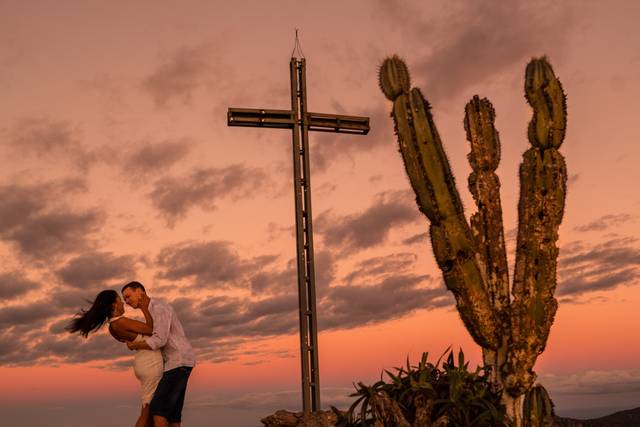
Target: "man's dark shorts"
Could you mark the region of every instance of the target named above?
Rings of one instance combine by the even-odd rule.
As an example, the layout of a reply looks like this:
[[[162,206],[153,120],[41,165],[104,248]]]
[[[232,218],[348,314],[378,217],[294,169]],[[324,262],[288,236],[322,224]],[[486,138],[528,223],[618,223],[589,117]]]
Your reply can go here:
[[[164,417],[171,423],[181,422],[181,416],[188,379],[192,369],[192,367],[181,366],[165,372],[159,382],[150,404],[150,414]]]

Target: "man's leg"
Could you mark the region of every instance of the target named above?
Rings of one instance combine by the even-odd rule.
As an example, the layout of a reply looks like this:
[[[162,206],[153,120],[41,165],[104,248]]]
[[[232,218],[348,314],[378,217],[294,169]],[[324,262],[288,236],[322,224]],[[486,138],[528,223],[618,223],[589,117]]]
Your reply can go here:
[[[192,369],[191,367],[181,367],[179,368],[181,375],[174,385],[175,386],[174,391],[177,397],[176,403],[173,409],[168,418],[169,422],[169,427],[181,427],[181,422],[182,412],[183,408],[187,385],[188,380]]]
[[[177,373],[175,368],[164,373],[157,386],[150,404],[150,413],[153,418],[153,423],[154,427],[168,427],[169,425],[168,418],[172,408],[175,404],[174,400],[175,400],[173,389]]]
[[[150,405],[150,411],[153,416],[154,423],[154,427],[180,427],[181,415],[187,383],[191,371],[191,367],[178,367],[165,372],[157,387]]]

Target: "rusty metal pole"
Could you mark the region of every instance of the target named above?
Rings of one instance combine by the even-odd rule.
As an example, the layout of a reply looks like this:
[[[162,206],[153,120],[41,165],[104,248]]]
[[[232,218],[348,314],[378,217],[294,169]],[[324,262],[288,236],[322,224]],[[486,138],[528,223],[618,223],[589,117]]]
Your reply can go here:
[[[303,174],[302,182],[303,202],[302,216],[303,220],[304,244],[304,271],[307,301],[306,305],[305,320],[308,333],[306,340],[307,352],[306,357],[310,369],[309,376],[311,396],[311,410],[315,412],[320,409],[320,390],[319,377],[316,296],[313,237],[312,218],[311,191],[308,132],[307,113],[306,80],[306,62],[303,57],[298,63],[298,71],[301,129],[302,150],[300,152],[300,157]],[[300,266],[300,259],[297,264]]]
[[[291,58],[290,66],[291,84],[291,108],[295,122],[292,129],[293,153],[293,172],[295,211],[298,282],[301,368],[302,384],[303,412],[311,411],[311,386],[309,356],[309,323],[307,319],[308,307],[308,290],[307,286],[308,278],[306,264],[308,247],[306,243],[307,229],[305,222],[306,213],[303,206],[305,199],[303,195],[306,184],[305,179],[302,175],[304,168],[304,163],[301,159],[303,151],[300,139],[300,129],[305,125],[300,119],[300,101],[302,93],[300,89],[301,83],[299,76],[299,61],[295,58]]]

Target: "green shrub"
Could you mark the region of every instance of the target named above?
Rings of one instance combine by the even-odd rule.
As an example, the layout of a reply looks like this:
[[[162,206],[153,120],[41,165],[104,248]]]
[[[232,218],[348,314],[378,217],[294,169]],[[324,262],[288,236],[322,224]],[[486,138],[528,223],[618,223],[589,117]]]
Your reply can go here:
[[[385,370],[389,382],[381,380],[369,387],[361,382],[354,386],[357,391],[350,396],[357,398],[345,415],[333,407],[339,418],[338,425],[342,427],[387,426],[424,426],[433,424],[465,427],[496,426],[510,426],[506,413],[506,409],[501,403],[501,391],[495,390],[489,382],[489,373],[487,368],[478,366],[475,372],[470,372],[462,350],[459,351],[457,367],[454,358],[453,351],[448,348],[438,360],[435,365],[427,361],[428,353],[423,353],[420,363],[416,366],[411,366],[407,357],[406,367],[395,368],[395,373]],[[440,360],[449,351],[446,360],[439,369]]]

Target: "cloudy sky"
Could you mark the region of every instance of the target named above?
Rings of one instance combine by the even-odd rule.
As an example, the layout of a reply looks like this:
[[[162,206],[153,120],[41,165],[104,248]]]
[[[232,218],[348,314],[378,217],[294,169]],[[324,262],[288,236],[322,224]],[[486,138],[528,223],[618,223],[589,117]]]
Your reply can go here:
[[[227,107],[289,108],[289,60],[297,27],[307,62],[309,111],[370,116],[372,131],[366,136],[311,134],[311,160],[316,256],[321,379],[324,404],[348,405],[352,381],[374,381],[382,371],[428,351],[436,357],[450,345],[461,348],[477,363],[481,353],[462,325],[441,280],[426,234],[428,223],[417,211],[394,138],[389,104],[377,86],[377,68],[385,56],[396,53],[406,59],[414,82],[429,99],[469,217],[474,205],[465,184],[470,170],[462,121],[465,104],[475,93],[492,101],[502,144],[500,175],[506,238],[511,263],[517,222],[518,165],[527,146],[526,131],[531,112],[523,97],[523,70],[530,57],[547,55],[568,94],[568,133],[562,149],[569,169],[569,190],[560,236],[558,310],[547,348],[535,367],[562,415],[589,416],[635,406],[640,399],[640,329],[636,327],[640,297],[640,208],[637,128],[640,64],[639,3],[630,1],[492,2],[490,7],[469,1],[338,1],[34,2],[0,1],[0,415],[22,425],[97,426],[133,423],[138,409],[138,384],[131,370],[132,354],[103,331],[86,340],[65,334],[62,326],[99,291],[138,278],[152,295],[171,301],[198,353],[199,364],[192,374],[184,419],[192,426],[209,426],[213,418],[230,427],[259,426],[258,419],[280,408],[300,408],[295,253],[290,132],[283,130],[227,128]]]

